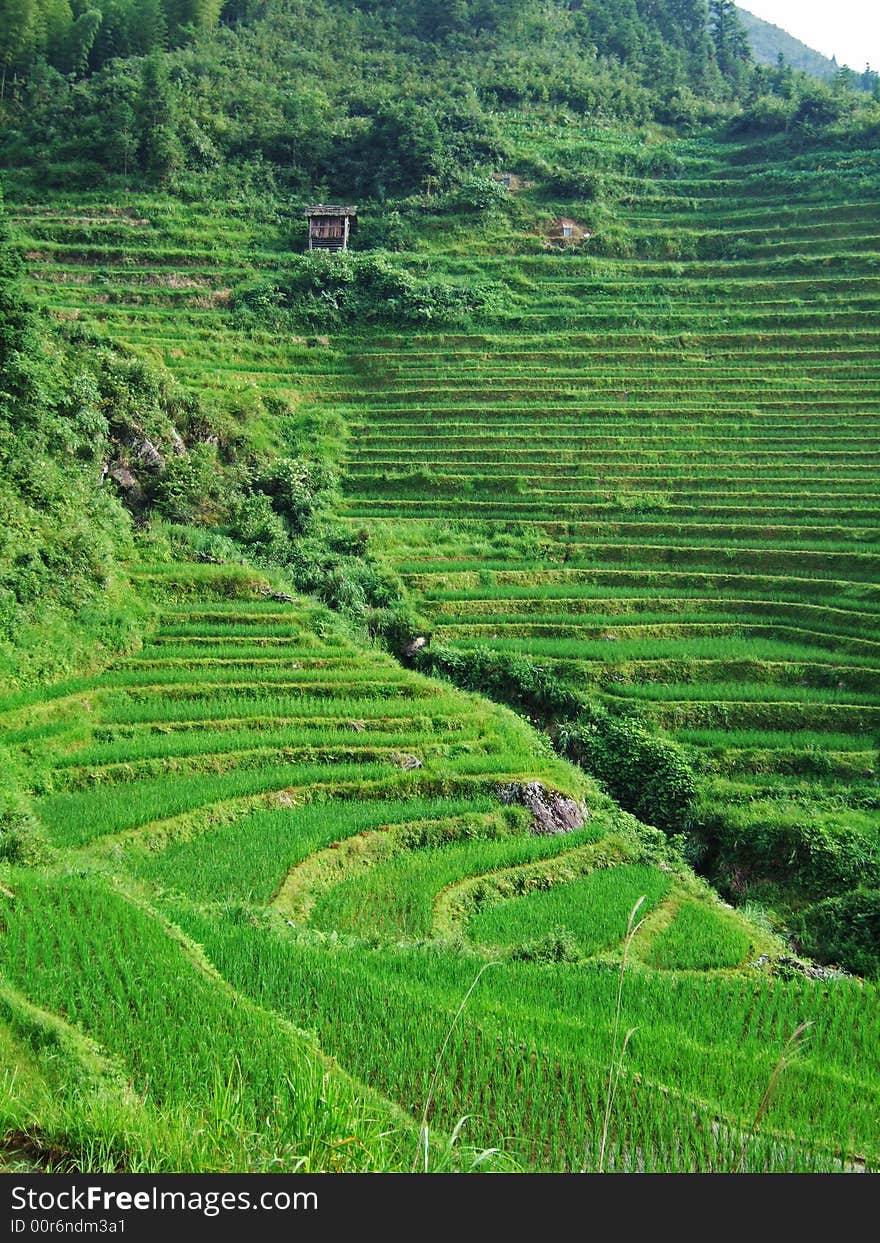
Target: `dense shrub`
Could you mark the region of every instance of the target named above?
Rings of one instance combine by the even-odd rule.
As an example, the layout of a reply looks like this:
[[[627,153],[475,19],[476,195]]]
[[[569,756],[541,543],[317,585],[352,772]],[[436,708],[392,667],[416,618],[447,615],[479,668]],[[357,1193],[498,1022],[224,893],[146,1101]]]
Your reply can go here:
[[[290,559],[290,541],[283,520],[273,507],[270,497],[263,493],[258,493],[240,494],[233,499],[225,532],[245,549],[249,555],[261,564],[284,566]]]
[[[547,964],[579,961],[582,956],[580,947],[573,933],[565,928],[558,928],[528,942],[512,947],[508,953],[511,960],[540,964]]]
[[[37,833],[37,823],[23,790],[26,783],[25,776],[20,770],[20,761],[7,749],[0,747],[0,862],[5,861],[12,863],[26,862],[34,850]]]
[[[455,212],[487,214],[508,207],[510,200],[509,193],[503,185],[486,174],[461,175],[443,197],[440,204],[442,209]]]
[[[257,488],[271,498],[274,509],[285,521],[292,534],[301,535],[307,531],[321,502],[334,487],[335,477],[329,466],[323,462],[282,457],[277,459],[264,471],[259,473],[255,482]]]
[[[119,638],[129,642],[137,624],[117,562],[131,555],[129,518],[110,487],[101,487],[101,463],[109,443],[109,384],[104,363],[109,350],[97,355],[77,341],[49,331],[28,300],[21,283],[21,259],[0,204],[0,685],[33,680],[69,669],[85,651]],[[108,613],[115,613],[121,624],[107,628]],[[130,411],[132,401],[123,399],[121,406]]]
[[[423,649],[416,658],[417,665],[422,671],[446,677],[461,688],[477,692],[504,703],[541,721],[549,722],[574,716],[587,708],[586,701],[569,687],[553,672],[536,664],[526,656],[498,652],[488,647],[463,650],[438,644]]]
[[[880,887],[880,848],[875,839],[844,822],[839,815],[826,815],[818,808],[812,814],[805,808],[768,809],[759,817],[750,809],[746,820],[738,816],[735,807],[701,810],[699,817],[699,831],[713,860],[709,866],[718,883],[738,896],[756,883],[772,882],[786,890],[815,898],[844,892],[861,884]]]
[[[285,271],[270,282],[254,282],[235,290],[231,303],[240,323],[282,326],[287,323],[325,329],[371,324],[424,325],[435,323],[463,323],[488,306],[492,291],[483,283],[466,285],[435,277],[421,277],[395,265],[382,253],[314,253],[293,257]]]
[[[590,170],[579,170],[554,167],[546,176],[544,183],[545,189],[556,198],[594,201],[602,199],[606,189],[605,183],[601,174]]]
[[[791,125],[797,105],[795,101],[773,94],[763,94],[745,107],[740,115],[730,122],[729,128],[732,135],[749,134],[764,134],[785,131]]]
[[[169,457],[163,461],[162,469],[155,472],[150,481],[149,495],[156,512],[159,516],[176,523],[209,522],[218,518],[224,509],[227,496],[227,486],[219,469],[215,446],[203,444],[194,446],[189,452]]]
[[[358,251],[374,249],[396,252],[414,250],[418,240],[418,233],[413,221],[399,210],[394,209],[381,213],[375,213],[359,225],[356,237],[356,244]]]
[[[806,909],[793,922],[793,930],[803,952],[826,962],[833,962],[856,974],[872,977],[880,976],[880,889],[868,889],[860,888],[838,897],[829,898]]]
[[[693,771],[682,750],[673,742],[653,734],[637,720],[617,718],[599,709],[593,709],[589,718],[564,727],[559,736],[562,752],[600,780],[621,805],[642,820],[670,832],[680,830],[687,822],[697,794],[697,783]]]

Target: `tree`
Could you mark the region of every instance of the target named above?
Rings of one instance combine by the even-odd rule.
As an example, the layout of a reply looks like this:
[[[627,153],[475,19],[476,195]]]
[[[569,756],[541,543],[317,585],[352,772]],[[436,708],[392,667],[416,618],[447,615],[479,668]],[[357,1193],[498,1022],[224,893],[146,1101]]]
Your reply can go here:
[[[126,32],[129,52],[135,55],[146,55],[165,46],[167,34],[167,20],[163,0],[138,0],[128,6],[126,18]]]
[[[839,67],[834,75],[833,84],[835,90],[856,90],[859,86],[859,76],[851,69],[845,65]]]
[[[202,29],[210,28],[216,24],[223,6],[223,0],[165,0],[165,9],[169,36],[173,43],[179,44],[185,40],[184,32],[187,28]]]
[[[138,103],[138,116],[140,139],[139,149],[141,166],[164,184],[183,165],[183,155],[177,132],[176,103],[167,62],[161,53],[153,52],[143,63],[140,97]]]
[[[23,264],[20,252],[11,233],[3,202],[0,196],[0,461],[4,455],[5,430],[30,422],[41,405],[40,364],[41,355],[32,308],[25,295],[22,282]]]
[[[746,32],[741,23],[733,0],[710,0],[709,6],[710,20],[710,33],[715,49],[717,63],[723,75],[734,84],[739,85],[743,79],[745,67],[751,59],[751,51]]]
[[[110,170],[127,176],[136,163],[139,146],[137,110],[141,85],[135,73],[126,65],[113,65],[101,72],[95,83],[96,108],[100,115],[100,159]]]
[[[102,14],[98,9],[88,9],[75,19],[69,30],[66,42],[65,69],[78,75],[83,75],[87,72],[90,53],[103,20]]]
[[[37,37],[36,23],[38,14],[37,0],[0,0],[0,59],[2,59],[2,79],[0,79],[0,101],[4,98],[8,71],[23,67],[30,51],[34,48]]]
[[[636,4],[636,0],[623,0],[612,7],[601,0],[589,0],[578,16],[583,35],[594,43],[600,55],[614,56],[625,62],[637,56],[641,50],[645,32]]]

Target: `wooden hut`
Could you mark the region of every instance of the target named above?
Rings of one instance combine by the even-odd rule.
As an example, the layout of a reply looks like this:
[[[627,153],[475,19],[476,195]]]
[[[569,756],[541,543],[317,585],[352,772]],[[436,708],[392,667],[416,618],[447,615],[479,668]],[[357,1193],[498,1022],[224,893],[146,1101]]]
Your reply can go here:
[[[558,244],[574,244],[588,239],[591,235],[589,230],[575,220],[568,218],[558,218],[552,222],[545,235],[551,242]]]
[[[319,204],[306,207],[305,212],[309,226],[309,250],[327,250],[335,252],[347,249],[351,232],[357,225],[357,206],[347,206]]]

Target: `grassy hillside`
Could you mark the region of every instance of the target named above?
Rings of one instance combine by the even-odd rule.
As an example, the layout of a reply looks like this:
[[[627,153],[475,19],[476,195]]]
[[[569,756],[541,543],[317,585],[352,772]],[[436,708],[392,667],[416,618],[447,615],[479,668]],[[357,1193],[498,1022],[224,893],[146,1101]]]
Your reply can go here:
[[[0,907],[0,1129],[6,1166],[45,1169],[860,1171],[877,1169],[880,866],[876,771],[880,646],[876,486],[880,181],[878,105],[853,91],[751,66],[727,4],[701,5],[552,5],[372,6],[341,0],[315,5],[310,47],[297,0],[211,9],[171,52],[113,59],[97,41],[70,75],[14,59],[1,117],[11,231],[0,236]],[[361,221],[349,256],[304,256],[304,203],[357,194]]]
[[[601,206],[543,184],[469,208],[426,197],[408,205],[412,242],[387,262],[434,284],[480,281],[490,293],[479,325],[467,331],[326,333],[316,324],[261,330],[238,292],[297,268],[279,227],[168,198],[63,196],[15,208],[35,295],[49,316],[96,330],[172,370],[187,391],[237,393],[244,409],[282,411],[343,470],[341,513],[360,544],[391,557],[431,631],[430,654],[521,653],[575,694],[660,727],[690,753],[700,797],[677,842],[747,908],[746,918],[719,904],[659,833],[641,827],[509,714],[411,673],[346,636],[340,622],[305,601],[274,603],[263,593],[280,588],[246,568],[131,562],[139,593],[158,610],[159,628],[140,653],[95,679],[17,695],[3,705],[7,749],[30,788],[35,827],[22,838],[40,867],[9,866],[4,974],[19,999],[77,1024],[138,1090],[183,1054],[156,1044],[150,1009],[120,1027],[111,997],[143,992],[127,952],[110,964],[82,930],[99,907],[127,946],[161,935],[218,1000],[234,989],[258,1024],[289,1024],[309,1083],[328,1053],[348,1072],[319,1152],[308,1107],[294,1127],[285,1113],[252,1158],[210,1126],[192,1165],[335,1168],[340,1134],[367,1135],[358,1166],[410,1161],[433,1066],[452,1016],[482,966],[491,961],[455,1030],[429,1112],[440,1136],[468,1113],[467,1145],[502,1148],[521,1169],[572,1169],[598,1165],[616,983],[628,911],[644,895],[648,918],[633,943],[624,996],[626,1024],[637,1026],[604,1160],[615,1169],[833,1168],[873,1160],[877,1081],[863,1052],[874,1025],[876,986],[800,976],[759,907],[798,909],[871,880],[877,850],[872,741],[874,531],[869,486],[874,380],[870,299],[877,251],[874,156],[818,150],[774,172],[770,154],[718,141],[665,144],[604,130],[506,117],[514,170],[577,153],[602,176]],[[229,1108],[239,1137],[259,1100],[201,1073],[198,1082],[159,1082],[148,1091],[152,1164],[175,1169],[179,1127]],[[586,799],[591,815],[573,835],[532,836],[525,809],[498,801],[500,788],[533,780]],[[63,1110],[51,1114],[14,1095],[7,1107],[9,1142],[78,1165],[87,1149]],[[757,1137],[748,1138],[751,1119],[785,1041],[802,1021],[814,1024]],[[265,1041],[225,1029],[199,1047],[230,1048],[246,1083],[272,1080]],[[41,958],[72,955],[93,980],[86,1009],[36,969]],[[548,244],[543,223],[564,214],[593,227],[595,237],[573,248]],[[396,1116],[389,1148],[361,1120]],[[191,535],[204,556],[229,558],[228,544]],[[440,1141],[430,1161],[470,1162]],[[60,915],[36,924],[27,913],[36,902]],[[105,1162],[129,1163],[105,1135]]]
[[[607,162],[605,204],[569,204],[568,213],[598,224],[595,238],[578,248],[519,257],[461,253],[434,260],[450,273],[494,274],[505,287],[504,310],[483,333],[390,336],[360,349],[359,377],[344,398],[361,402],[346,455],[344,512],[369,528],[422,602],[436,643],[465,653],[486,650],[524,655],[613,710],[653,723],[689,749],[701,778],[699,802],[689,813],[694,856],[731,897],[795,905],[878,882],[876,758],[876,497],[870,482],[877,416],[871,292],[877,260],[877,161],[869,152],[838,157],[820,149],[782,170],[768,152],[731,144],[685,143],[673,147],[676,175],[643,181],[626,173],[627,150],[606,141],[592,159]]]
[[[31,765],[40,866],[6,868],[3,895],[4,1130],[7,1148],[53,1168],[320,1169],[407,1168],[417,1161],[417,1123],[431,1120],[428,1168],[467,1167],[486,1146],[505,1149],[494,1164],[530,1169],[577,1169],[599,1165],[618,972],[628,913],[640,897],[645,920],[632,943],[625,992],[626,1022],[638,1025],[613,1113],[603,1164],[612,1169],[816,1169],[874,1159],[877,1084],[867,1057],[877,1004],[875,987],[768,975],[748,962],[778,952],[774,939],[719,904],[662,843],[556,758],[511,713],[403,670],[389,658],[351,643],[338,619],[305,600],[272,601],[267,581],[247,570],[161,561],[133,571],[158,608],[158,628],[141,652],[100,675],[0,703],[6,744]],[[534,836],[529,810],[499,793],[535,780],[587,800],[585,827],[563,835]],[[749,1133],[750,1119],[785,1040],[802,1020],[816,1023],[810,1041],[785,1079],[759,1136]],[[464,993],[486,968],[447,1049],[435,1090],[427,1089],[440,1046]],[[466,1113],[471,1118],[457,1146],[445,1139]]]

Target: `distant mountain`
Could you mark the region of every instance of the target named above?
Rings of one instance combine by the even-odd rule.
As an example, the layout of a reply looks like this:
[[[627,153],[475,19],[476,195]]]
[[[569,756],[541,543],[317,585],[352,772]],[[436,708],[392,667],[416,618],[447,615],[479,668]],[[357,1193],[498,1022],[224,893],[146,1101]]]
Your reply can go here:
[[[777,26],[758,17],[738,5],[738,14],[748,36],[756,62],[760,64],[776,64],[781,51],[786,63],[819,79],[830,80],[838,69],[837,61],[829,59]]]

